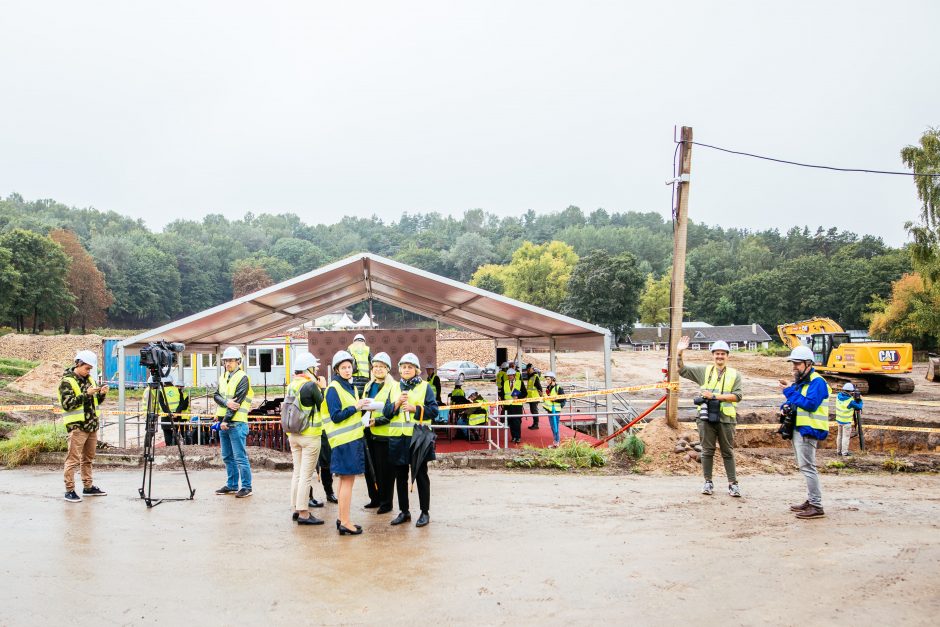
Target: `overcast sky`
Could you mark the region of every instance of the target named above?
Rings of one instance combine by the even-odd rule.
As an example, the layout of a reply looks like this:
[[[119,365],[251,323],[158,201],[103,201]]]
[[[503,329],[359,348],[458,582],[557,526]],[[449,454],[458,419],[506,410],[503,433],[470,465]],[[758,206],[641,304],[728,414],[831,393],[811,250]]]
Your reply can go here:
[[[141,217],[152,227],[217,211],[236,218],[247,212],[298,212],[306,222],[331,222],[356,213],[395,219],[403,212],[435,210],[456,215],[474,207],[504,215],[566,208],[668,212],[674,125],[691,125],[698,141],[800,161],[903,171],[898,152],[930,126],[940,126],[940,81],[936,80],[939,2],[743,2],[439,1],[158,2],[0,1],[2,89],[0,97],[0,196],[12,192]],[[823,172],[741,158],[695,147],[689,216],[698,222],[756,229],[820,224],[880,235],[891,245],[905,242],[903,222],[916,217],[919,205],[911,178]]]

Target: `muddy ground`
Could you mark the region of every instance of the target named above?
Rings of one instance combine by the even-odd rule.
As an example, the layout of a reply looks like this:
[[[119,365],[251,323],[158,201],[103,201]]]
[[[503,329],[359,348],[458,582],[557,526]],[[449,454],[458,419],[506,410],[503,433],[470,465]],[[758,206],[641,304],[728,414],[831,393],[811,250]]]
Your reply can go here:
[[[163,504],[149,511],[137,497],[138,471],[98,470],[95,481],[111,495],[72,505],[61,500],[61,473],[32,469],[0,472],[0,506],[5,524],[0,556],[3,585],[1,624],[364,624],[624,624],[876,624],[935,625],[940,605],[940,477],[931,474],[824,477],[825,519],[798,522],[786,508],[804,497],[800,476],[748,476],[742,499],[698,495],[698,478],[579,475],[448,470],[432,472],[432,524],[425,528],[387,526],[391,515],[379,516],[358,508],[367,499],[361,481],[356,483],[354,518],[366,531],[359,537],[339,537],[334,529],[335,505],[319,511],[327,525],[299,528],[289,520],[287,473],[256,471],[253,498],[239,500],[210,494],[225,480],[221,469],[195,472],[196,501]],[[155,476],[154,495],[180,495],[184,487],[182,474],[163,470]],[[811,595],[798,592],[801,585],[813,587]]]

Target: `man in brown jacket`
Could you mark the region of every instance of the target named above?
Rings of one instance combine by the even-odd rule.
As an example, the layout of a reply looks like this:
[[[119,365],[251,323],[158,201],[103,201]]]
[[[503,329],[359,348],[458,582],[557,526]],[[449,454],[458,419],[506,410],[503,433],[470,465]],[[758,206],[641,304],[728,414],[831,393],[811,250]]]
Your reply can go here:
[[[76,354],[75,365],[65,371],[59,385],[58,392],[60,404],[63,410],[63,419],[68,435],[68,450],[64,471],[65,489],[65,500],[74,503],[81,502],[83,496],[104,496],[108,493],[93,485],[92,464],[95,457],[100,413],[98,406],[103,402],[108,390],[107,383],[97,387],[90,377],[91,369],[97,367],[97,356],[93,351],[83,350]],[[82,497],[75,490],[74,473],[80,467],[83,486]]]

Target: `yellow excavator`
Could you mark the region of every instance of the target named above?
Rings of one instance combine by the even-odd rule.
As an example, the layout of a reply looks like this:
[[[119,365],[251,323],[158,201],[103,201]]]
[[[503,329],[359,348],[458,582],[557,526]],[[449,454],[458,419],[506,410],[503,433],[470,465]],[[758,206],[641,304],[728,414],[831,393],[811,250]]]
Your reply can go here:
[[[895,375],[912,373],[913,346],[908,343],[884,343],[867,340],[853,339],[841,326],[831,319],[815,317],[807,320],[778,325],[777,330],[782,342],[792,349],[802,344],[808,346],[813,352],[817,371],[831,383],[840,386],[850,381],[862,395],[869,392],[895,394],[912,393],[915,387],[913,379]]]

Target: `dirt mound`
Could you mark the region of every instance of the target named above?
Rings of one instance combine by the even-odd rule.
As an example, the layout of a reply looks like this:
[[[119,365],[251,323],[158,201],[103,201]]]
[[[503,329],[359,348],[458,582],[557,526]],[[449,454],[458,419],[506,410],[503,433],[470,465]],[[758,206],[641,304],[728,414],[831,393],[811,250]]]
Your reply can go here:
[[[53,335],[49,336],[21,334],[9,334],[0,337],[0,356],[33,361],[57,361],[61,363],[71,363],[77,351],[82,350],[92,350],[97,354],[101,364],[103,336],[95,335]]]
[[[699,440],[695,432],[682,425],[679,429],[673,429],[667,424],[665,416],[660,416],[648,422],[640,432],[640,437],[646,445],[645,457],[649,461],[644,465],[644,469],[654,471],[661,471],[672,474],[690,474],[699,472],[699,464],[693,460],[686,460],[686,454],[675,452],[677,442],[684,435],[686,439]]]
[[[71,361],[45,361],[34,369],[10,383],[10,388],[25,393],[50,398],[57,398],[58,386],[67,363],[71,364]]]

